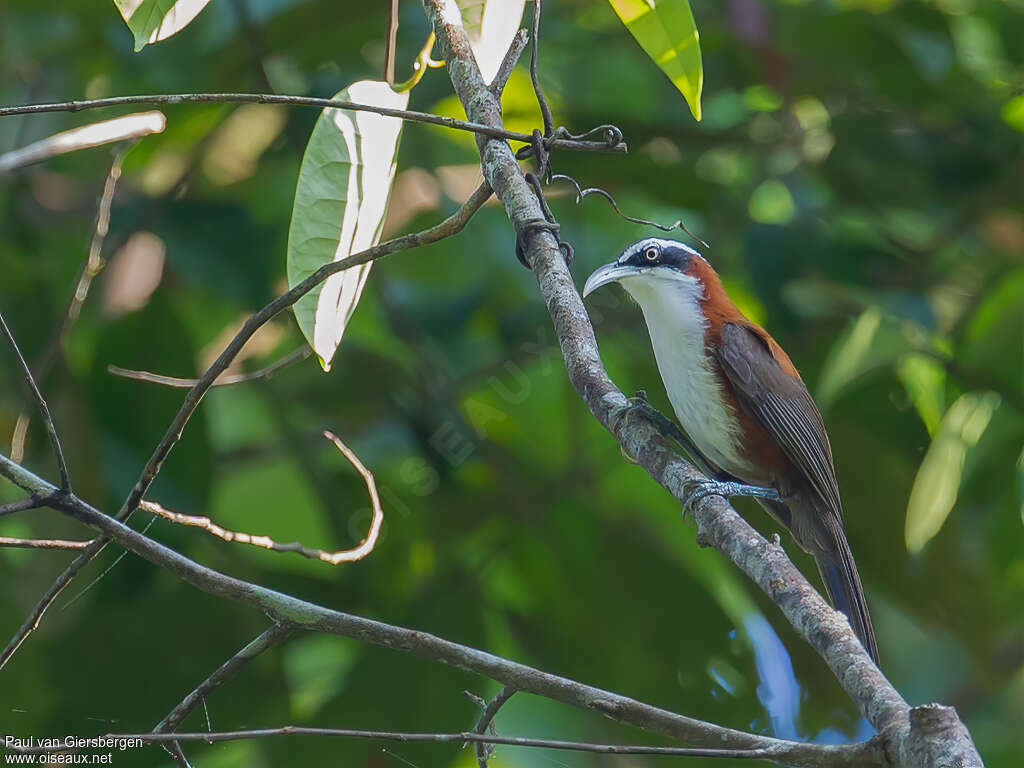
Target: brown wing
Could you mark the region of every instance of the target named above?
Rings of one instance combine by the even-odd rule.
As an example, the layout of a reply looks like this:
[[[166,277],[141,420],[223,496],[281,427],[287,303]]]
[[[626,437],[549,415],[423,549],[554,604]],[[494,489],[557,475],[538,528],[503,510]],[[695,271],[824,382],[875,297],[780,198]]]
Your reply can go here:
[[[806,387],[800,379],[786,372],[773,354],[768,342],[754,330],[736,323],[723,323],[720,330],[720,343],[717,349],[717,357],[741,404],[774,439],[789,459],[805,477],[810,487],[828,509],[841,520],[841,503],[829,443],[820,414]]]

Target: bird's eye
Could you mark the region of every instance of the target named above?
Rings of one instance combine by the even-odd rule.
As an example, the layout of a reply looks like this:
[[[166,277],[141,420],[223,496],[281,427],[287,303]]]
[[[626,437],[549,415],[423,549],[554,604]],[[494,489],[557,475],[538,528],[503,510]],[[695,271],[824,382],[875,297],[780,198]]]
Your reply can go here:
[[[652,246],[644,250],[644,256],[647,260],[652,262],[657,260],[659,256],[658,249]]]

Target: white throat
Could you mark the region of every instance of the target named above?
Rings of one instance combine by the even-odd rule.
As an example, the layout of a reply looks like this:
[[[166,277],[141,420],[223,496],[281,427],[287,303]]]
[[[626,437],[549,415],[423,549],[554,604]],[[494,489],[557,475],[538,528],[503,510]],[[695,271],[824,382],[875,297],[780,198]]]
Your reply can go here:
[[[705,348],[706,319],[699,305],[705,287],[697,277],[677,272],[657,274],[658,270],[638,276],[622,278],[621,283],[641,307],[648,329],[661,378],[680,425],[705,457],[718,467],[741,479],[749,479],[753,468],[738,453],[741,431],[733,410],[722,399],[722,383],[712,368]]]

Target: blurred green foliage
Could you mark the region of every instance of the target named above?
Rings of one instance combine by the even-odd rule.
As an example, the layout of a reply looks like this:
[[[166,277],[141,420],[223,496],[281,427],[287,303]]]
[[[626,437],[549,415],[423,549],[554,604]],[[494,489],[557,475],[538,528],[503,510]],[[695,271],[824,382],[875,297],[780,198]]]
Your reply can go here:
[[[1024,4],[1017,0],[694,0],[707,77],[701,124],[603,1],[571,0],[546,5],[541,76],[560,122],[575,130],[616,122],[632,147],[628,156],[556,155],[556,170],[610,190],[629,214],[671,221],[678,217],[713,246],[707,253],[742,306],[773,331],[819,396],[834,447],[850,535],[874,613],[885,671],[913,704],[938,699],[957,706],[991,768],[1015,768],[1024,762],[1024,486],[1024,153]],[[833,678],[778,614],[720,555],[697,547],[674,502],[622,456],[571,389],[532,277],[515,262],[506,216],[490,205],[460,237],[378,263],[329,375],[310,359],[265,380],[211,392],[150,495],[186,513],[211,515],[224,525],[331,549],[359,542],[370,517],[362,481],[318,434],[334,428],[375,472],[387,514],[383,536],[370,558],[341,568],[224,543],[158,519],[149,534],[214,567],[327,605],[432,632],[707,720],[784,735],[842,740],[867,734]],[[282,290],[288,221],[301,154],[317,115],[313,110],[214,105],[166,107],[167,132],[145,139],[129,154],[113,211],[106,272],[98,279],[58,366],[44,381],[79,493],[108,511],[117,508],[180,401],[182,392],[110,377],[108,364],[188,377],[203,368],[245,316]],[[359,78],[380,76],[386,20],[380,4],[292,0],[214,2],[182,33],[138,52],[114,6],[8,0],[0,10],[0,101],[6,104],[149,92],[273,90],[327,96]],[[0,733],[55,736],[150,729],[182,695],[265,626],[264,616],[199,593],[139,560],[110,549],[67,591],[0,677]],[[301,637],[261,658],[206,703],[214,729],[298,723],[351,728],[461,730],[478,714],[460,691],[493,694],[496,685],[401,654],[337,638]],[[87,246],[110,151],[78,152],[0,179],[0,306],[30,360],[40,357],[62,313]],[[422,228],[451,211],[477,178],[473,138],[415,124],[403,135],[389,233]],[[203,768],[333,762],[344,765],[473,765],[472,749],[284,739],[189,749]],[[591,305],[607,367],[623,390],[644,388],[667,411],[640,314],[612,291]],[[578,279],[648,231],[615,218],[596,197],[579,206],[552,190],[550,202],[577,254]],[[497,720],[502,733],[611,741],[652,738],[544,700],[515,696]],[[0,549],[0,636],[8,638],[69,556]],[[961,475],[943,521],[915,539],[907,528],[907,503],[934,434],[946,459],[930,476]],[[88,112],[0,120],[0,152],[99,118]],[[658,759],[614,759],[501,748],[492,766],[654,765]],[[303,343],[291,317],[281,317],[249,346],[241,368],[257,368]],[[50,511],[2,519],[0,534],[82,536],[84,531]],[[517,72],[505,97],[506,122],[517,130],[540,125],[526,75]],[[26,401],[8,355],[0,373],[0,432],[7,440]],[[398,77],[429,32],[417,2],[402,2]],[[416,86],[411,108],[458,113],[443,70]],[[33,418],[25,462],[53,478],[44,432]],[[170,764],[155,748],[118,757],[123,765]],[[984,404],[988,420],[981,430],[957,404]],[[763,531],[773,528],[753,504],[738,504]],[[809,561],[783,538],[800,567],[812,574]],[[186,727],[207,727],[201,710]]]

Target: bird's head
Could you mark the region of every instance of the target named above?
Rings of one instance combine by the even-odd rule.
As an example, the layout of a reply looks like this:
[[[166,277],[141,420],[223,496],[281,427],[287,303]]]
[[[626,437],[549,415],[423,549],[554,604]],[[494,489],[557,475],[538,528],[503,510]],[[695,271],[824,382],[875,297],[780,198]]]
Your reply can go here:
[[[584,298],[599,287],[617,281],[644,309],[653,302],[676,302],[687,298],[696,303],[706,296],[708,287],[705,283],[716,273],[697,251],[676,240],[653,237],[640,240],[627,247],[615,261],[599,268],[588,278],[583,291]]]

